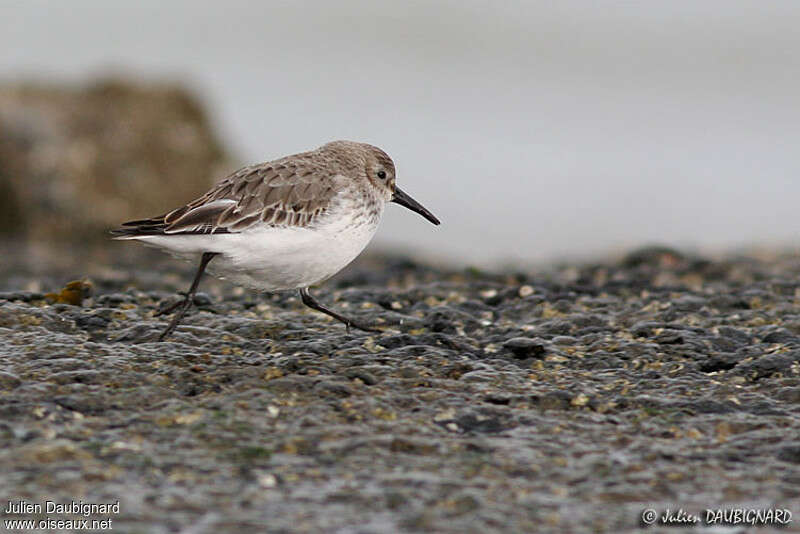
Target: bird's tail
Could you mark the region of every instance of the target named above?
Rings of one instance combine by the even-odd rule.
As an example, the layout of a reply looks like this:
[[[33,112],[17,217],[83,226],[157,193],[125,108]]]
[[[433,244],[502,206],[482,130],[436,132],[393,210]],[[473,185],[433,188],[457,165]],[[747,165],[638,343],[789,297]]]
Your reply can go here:
[[[156,217],[130,221],[124,223],[118,228],[110,230],[110,234],[116,239],[133,239],[144,236],[163,235],[167,227],[165,220],[165,215]]]

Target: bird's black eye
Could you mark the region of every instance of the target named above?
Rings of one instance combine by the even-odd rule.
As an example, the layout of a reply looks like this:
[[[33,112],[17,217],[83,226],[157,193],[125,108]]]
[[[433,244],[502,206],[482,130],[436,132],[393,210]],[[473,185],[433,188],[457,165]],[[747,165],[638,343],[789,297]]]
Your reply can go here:
[[[378,178],[382,180],[386,179],[387,175],[385,171],[383,170],[381,170],[377,172],[377,174]]]

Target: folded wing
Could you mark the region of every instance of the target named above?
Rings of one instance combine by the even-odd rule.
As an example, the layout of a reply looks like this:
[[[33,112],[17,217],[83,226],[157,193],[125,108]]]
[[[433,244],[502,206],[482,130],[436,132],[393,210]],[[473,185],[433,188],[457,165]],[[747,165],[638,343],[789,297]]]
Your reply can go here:
[[[309,161],[295,158],[290,162],[282,160],[243,168],[224,179],[205,195],[182,207],[157,217],[126,222],[119,229],[113,230],[111,234],[121,237],[173,234],[208,234],[240,232],[261,224],[278,227],[311,227],[318,218],[324,214],[336,192],[334,177]]]

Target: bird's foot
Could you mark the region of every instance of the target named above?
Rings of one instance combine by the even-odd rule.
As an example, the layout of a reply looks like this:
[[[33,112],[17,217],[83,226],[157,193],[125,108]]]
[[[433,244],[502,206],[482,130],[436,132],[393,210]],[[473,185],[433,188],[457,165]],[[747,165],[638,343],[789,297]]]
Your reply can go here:
[[[167,304],[167,301],[162,301],[154,314],[155,318],[162,315],[167,315],[172,313],[176,310],[187,305],[188,297],[185,292],[178,292],[185,297],[184,298],[170,304]]]
[[[353,320],[348,318],[344,322],[347,331],[349,334],[351,327],[360,330],[368,332],[378,333],[382,332],[382,330],[358,321]]]

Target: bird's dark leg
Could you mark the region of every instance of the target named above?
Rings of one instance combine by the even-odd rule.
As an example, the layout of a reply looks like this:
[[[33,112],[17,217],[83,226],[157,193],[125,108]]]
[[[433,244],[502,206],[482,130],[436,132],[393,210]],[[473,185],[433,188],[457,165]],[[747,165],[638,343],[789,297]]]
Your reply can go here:
[[[184,300],[179,302],[175,308],[170,307],[177,310],[166,330],[160,336],[158,341],[162,341],[173,332],[185,314],[191,306],[196,292],[203,274],[208,264],[217,253],[211,252],[204,252],[194,279],[186,295]]]
[[[187,293],[183,291],[177,291],[178,294],[184,297],[184,299],[179,300],[162,308],[160,304],[159,309],[154,313],[155,318],[162,315],[167,315],[173,313],[177,309],[185,304],[185,297],[187,296]]]
[[[299,291],[302,302],[307,306],[315,310],[326,314],[345,324],[348,331],[352,327],[365,331],[372,332],[379,332],[381,331],[352,319],[346,317],[324,306],[313,297],[309,292],[308,288],[301,288]]]

